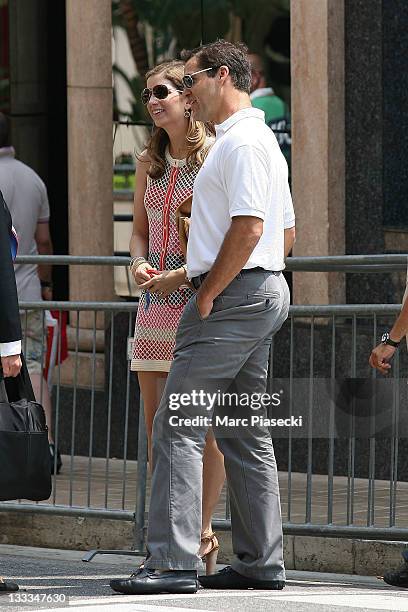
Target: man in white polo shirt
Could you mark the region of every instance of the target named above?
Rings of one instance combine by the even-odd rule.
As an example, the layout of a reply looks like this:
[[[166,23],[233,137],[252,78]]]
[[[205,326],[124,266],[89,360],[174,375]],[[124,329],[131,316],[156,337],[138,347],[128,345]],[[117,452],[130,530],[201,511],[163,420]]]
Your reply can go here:
[[[201,512],[202,455],[208,426],[212,425],[220,449],[224,455],[230,498],[233,548],[236,557],[232,565],[215,574],[198,578],[203,587],[226,589],[283,589],[285,582],[282,543],[282,530],[277,470],[270,433],[265,427],[245,426],[243,417],[251,417],[252,409],[239,403],[227,406],[218,398],[232,391],[238,395],[263,393],[266,389],[269,350],[272,338],[288,316],[289,291],[283,275],[285,248],[285,227],[294,227],[294,215],[288,184],[288,168],[275,137],[265,124],[263,111],[252,108],[249,96],[251,71],[245,46],[219,41],[183,54],[186,61],[184,83],[186,96],[196,119],[215,122],[216,140],[195,180],[187,257],[187,275],[198,292],[186,306],[178,330],[174,360],[154,423],[153,440],[153,472],[147,543],[148,557],[143,567],[128,579],[111,581],[112,588],[123,593],[195,592],[199,586],[196,571],[202,566],[199,556]],[[226,426],[216,427],[218,419],[226,415],[232,419]],[[215,410],[208,398],[210,393],[219,393]],[[285,249],[291,247],[289,235]],[[243,425],[234,430],[234,422]]]

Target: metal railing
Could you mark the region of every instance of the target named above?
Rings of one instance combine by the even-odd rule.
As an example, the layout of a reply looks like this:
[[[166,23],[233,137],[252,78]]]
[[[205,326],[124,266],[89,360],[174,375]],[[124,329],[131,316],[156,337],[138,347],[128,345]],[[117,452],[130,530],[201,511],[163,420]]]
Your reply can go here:
[[[129,370],[126,348],[127,338],[132,336],[137,303],[119,302],[22,302],[22,310],[68,312],[69,318],[70,367],[56,367],[53,391],[55,445],[63,451],[64,465],[60,476],[53,475],[53,496],[46,502],[36,503],[18,502],[0,503],[0,511],[19,511],[130,520],[134,522],[134,550],[143,551],[147,501],[149,497],[145,431],[142,405],[137,419],[138,404],[136,383]],[[369,434],[363,444],[352,434],[340,444],[331,425],[326,439],[288,437],[276,440],[275,445],[280,473],[282,510],[285,534],[312,535],[397,540],[408,540],[408,514],[405,510],[408,499],[408,477],[403,460],[407,450],[398,430],[398,414],[402,409],[399,380],[406,371],[406,356],[396,354],[394,362],[392,384],[394,391],[392,435],[384,442]],[[286,379],[289,396],[294,398],[298,380],[307,381],[308,397],[307,410],[313,413],[313,393],[320,379],[335,381],[339,377],[377,377],[367,366],[369,351],[378,341],[379,331],[391,322],[400,309],[399,304],[348,304],[332,305],[291,306],[288,320],[271,346],[270,384],[277,379]],[[289,258],[286,269],[295,271],[384,272],[406,270],[406,255],[364,256]],[[130,257],[20,256],[16,262],[62,265],[127,265]],[[227,502],[224,511],[217,510],[213,523],[216,529],[225,530],[231,528]],[[59,329],[57,354],[61,356],[62,338]],[[44,315],[42,321],[44,336],[47,329]],[[45,360],[46,345],[41,351]]]
[[[358,255],[291,257],[286,259],[286,270],[291,271],[334,271],[351,273],[362,272],[374,272],[407,271],[408,254],[389,254],[387,255]],[[17,255],[16,264],[28,264],[79,265],[93,265],[126,266],[130,263],[130,257],[124,256],[120,257],[114,256],[85,256],[63,255],[43,255],[39,256],[27,255]]]

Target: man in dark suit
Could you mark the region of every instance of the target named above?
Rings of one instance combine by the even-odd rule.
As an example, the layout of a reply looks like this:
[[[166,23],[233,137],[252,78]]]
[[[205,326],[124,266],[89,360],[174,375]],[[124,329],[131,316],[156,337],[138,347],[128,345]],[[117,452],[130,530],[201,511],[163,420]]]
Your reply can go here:
[[[0,192],[0,355],[1,359],[0,378],[10,376],[15,377],[19,374],[21,367],[21,340],[22,336],[15,279],[11,253],[12,221],[1,191]],[[0,575],[0,593],[18,591],[18,585],[5,580]]]
[[[10,246],[12,226],[11,217],[1,192],[0,193],[0,351],[2,372],[4,376],[17,376],[21,368],[21,340],[22,336],[15,279]]]

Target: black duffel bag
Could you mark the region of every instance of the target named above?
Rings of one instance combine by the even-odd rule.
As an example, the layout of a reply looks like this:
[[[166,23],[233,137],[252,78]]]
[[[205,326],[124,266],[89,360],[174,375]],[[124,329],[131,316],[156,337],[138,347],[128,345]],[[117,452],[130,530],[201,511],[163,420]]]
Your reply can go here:
[[[49,499],[51,492],[50,454],[48,440],[48,434],[44,410],[42,406],[36,402],[27,369],[23,357],[23,366],[19,375],[14,378],[3,378],[0,371],[0,501],[23,499],[38,501]]]

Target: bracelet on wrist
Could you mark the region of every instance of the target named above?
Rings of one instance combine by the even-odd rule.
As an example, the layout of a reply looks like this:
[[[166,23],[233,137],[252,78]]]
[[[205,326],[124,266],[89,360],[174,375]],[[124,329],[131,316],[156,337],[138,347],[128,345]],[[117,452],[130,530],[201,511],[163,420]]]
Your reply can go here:
[[[135,257],[131,258],[129,265],[129,269],[132,271],[136,268],[143,263],[148,263],[145,257],[143,256],[137,256],[139,257]]]

